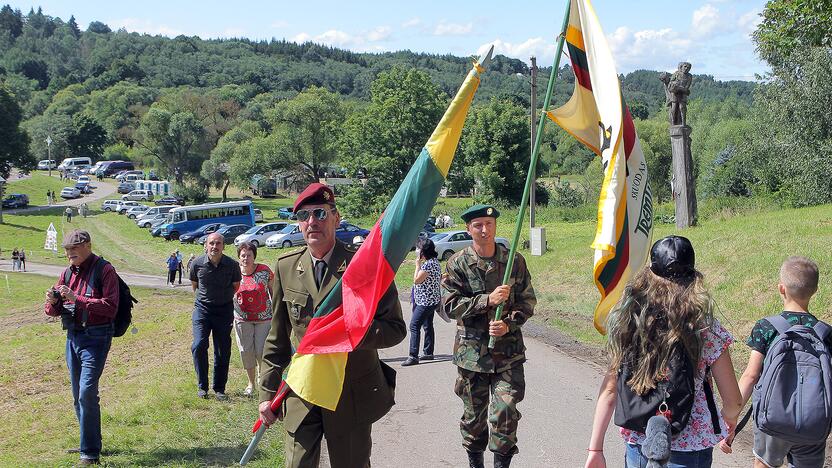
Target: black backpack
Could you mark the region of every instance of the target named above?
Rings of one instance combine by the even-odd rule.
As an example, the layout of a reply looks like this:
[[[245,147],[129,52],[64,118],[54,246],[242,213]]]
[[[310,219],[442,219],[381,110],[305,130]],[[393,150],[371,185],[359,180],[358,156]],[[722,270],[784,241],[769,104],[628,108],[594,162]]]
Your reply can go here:
[[[695,378],[696,365],[689,360],[683,348],[679,345],[674,350],[670,358],[669,373],[666,379],[657,383],[657,387],[643,395],[636,394],[627,383],[632,377],[631,363],[625,361],[619,370],[617,378],[617,394],[614,422],[617,426],[642,433],[646,432],[648,420],[652,417],[668,411],[672,436],[679,434],[687,425],[691,415],[695,397]],[[715,434],[721,434],[718,413],[709,382],[709,368],[703,384],[708,407],[710,411]]]
[[[120,337],[125,334],[132,320],[132,310],[134,306],[138,301],[131,293],[129,287],[116,272],[116,276],[118,283],[118,292],[119,296],[118,307],[113,323],[114,327],[114,337]],[[84,295],[88,297],[92,297],[94,287],[101,291],[102,289],[102,280],[101,280],[103,269],[109,262],[100,257],[94,265],[88,281]],[[68,267],[63,274],[64,284],[68,285],[71,277],[71,271]],[[86,327],[87,317],[87,311],[84,309],[82,317],[82,325]]]

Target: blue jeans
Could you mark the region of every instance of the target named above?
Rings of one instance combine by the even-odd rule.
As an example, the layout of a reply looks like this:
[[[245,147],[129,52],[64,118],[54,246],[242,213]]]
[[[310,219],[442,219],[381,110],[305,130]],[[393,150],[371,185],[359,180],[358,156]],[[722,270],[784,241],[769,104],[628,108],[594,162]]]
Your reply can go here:
[[[79,331],[67,331],[66,350],[66,359],[70,377],[75,410],[80,428],[80,457],[87,459],[95,459],[99,458],[102,446],[101,429],[101,421],[99,399],[99,380],[104,368],[113,337],[113,329],[112,325],[90,327]]]
[[[213,388],[215,392],[224,393],[227,381],[231,354],[231,333],[233,326],[233,308],[225,312],[209,311],[196,307],[192,315],[193,335],[192,351],[195,370],[198,381],[198,389],[208,392],[208,373],[209,363],[208,358],[209,336],[213,334],[214,353]]]
[[[414,305],[413,309],[413,313],[410,324],[410,337],[409,356],[415,358],[419,358],[420,329],[424,327],[425,335],[423,350],[423,355],[433,355],[434,351],[434,338],[433,317],[438,305],[428,306]]]
[[[713,452],[713,448],[708,448],[697,451],[671,451],[671,457],[669,462],[666,466],[669,468],[710,468],[712,464]],[[641,454],[641,445],[631,444],[626,444],[625,464],[625,468],[646,468],[648,459]]]

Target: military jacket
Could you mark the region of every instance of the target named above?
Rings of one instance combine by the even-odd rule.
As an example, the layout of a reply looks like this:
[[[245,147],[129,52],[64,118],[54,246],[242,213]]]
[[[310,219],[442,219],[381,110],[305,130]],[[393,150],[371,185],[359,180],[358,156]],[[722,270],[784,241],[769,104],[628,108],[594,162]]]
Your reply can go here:
[[[261,368],[260,401],[270,400],[274,395],[295,350],[303,337],[316,309],[341,277],[356,251],[336,241],[321,288],[316,287],[311,257],[306,247],[280,256],[274,269],[273,314],[270,333],[266,340]],[[374,318],[362,342],[348,356],[344,386],[336,411],[322,410],[326,433],[347,432],[355,423],[372,423],[387,413],[394,403],[395,371],[379,360],[377,349],[390,347],[402,341],[407,333],[395,284],[392,284],[380,301]],[[286,431],[295,432],[312,405],[295,396],[287,398],[283,408],[284,415],[283,424]]]
[[[507,264],[509,250],[498,244],[493,258],[482,258],[469,246],[451,257],[446,264],[446,273],[443,277],[442,286],[445,292],[441,306],[448,316],[457,320],[458,327],[454,348],[454,363],[459,367],[476,372],[491,373],[502,372],[525,361],[525,348],[521,327],[533,313],[536,299],[527,265],[522,255],[516,254],[509,283],[511,291],[503,310],[503,319],[509,326],[509,332],[496,340],[494,349],[488,350],[488,334],[489,322],[493,320],[498,306],[488,306],[488,295],[501,285]]]

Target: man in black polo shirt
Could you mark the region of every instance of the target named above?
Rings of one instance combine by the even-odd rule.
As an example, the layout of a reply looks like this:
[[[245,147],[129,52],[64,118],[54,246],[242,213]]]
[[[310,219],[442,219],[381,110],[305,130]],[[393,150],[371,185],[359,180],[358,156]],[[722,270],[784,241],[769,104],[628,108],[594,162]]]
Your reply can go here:
[[[207,399],[208,383],[208,346],[209,334],[213,333],[214,356],[213,388],[219,401],[227,399],[225,391],[231,352],[231,334],[233,323],[233,299],[241,280],[241,272],[237,262],[223,254],[224,240],[222,234],[212,233],[206,240],[206,253],[196,259],[191,268],[190,277],[195,295],[195,306],[192,318],[193,326],[193,336],[192,351],[195,369],[198,381],[198,397]]]

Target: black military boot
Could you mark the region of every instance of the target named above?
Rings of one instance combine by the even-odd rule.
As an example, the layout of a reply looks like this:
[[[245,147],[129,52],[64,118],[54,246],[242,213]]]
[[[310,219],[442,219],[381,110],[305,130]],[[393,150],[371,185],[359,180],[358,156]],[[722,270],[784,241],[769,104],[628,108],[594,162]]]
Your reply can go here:
[[[494,468],[509,468],[512,459],[512,455],[505,455],[494,452]]]
[[[484,461],[484,457],[483,452],[475,452],[467,451],[469,463],[469,468],[485,468]]]

